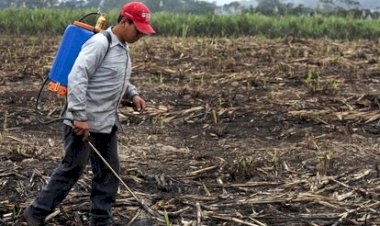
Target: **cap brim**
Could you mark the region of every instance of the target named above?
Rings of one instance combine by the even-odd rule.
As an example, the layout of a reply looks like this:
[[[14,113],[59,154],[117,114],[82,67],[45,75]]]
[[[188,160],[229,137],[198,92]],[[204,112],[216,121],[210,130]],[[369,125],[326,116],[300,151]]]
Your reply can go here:
[[[156,33],[153,28],[152,28],[150,24],[138,22],[136,21],[134,21],[136,27],[141,33],[146,34],[154,34]]]

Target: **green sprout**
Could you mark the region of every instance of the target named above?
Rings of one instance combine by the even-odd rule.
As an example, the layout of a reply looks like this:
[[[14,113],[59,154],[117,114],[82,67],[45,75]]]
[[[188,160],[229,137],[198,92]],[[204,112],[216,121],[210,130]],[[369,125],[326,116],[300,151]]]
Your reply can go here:
[[[211,111],[211,115],[214,123],[217,124],[218,123],[218,119],[216,111],[214,109]]]

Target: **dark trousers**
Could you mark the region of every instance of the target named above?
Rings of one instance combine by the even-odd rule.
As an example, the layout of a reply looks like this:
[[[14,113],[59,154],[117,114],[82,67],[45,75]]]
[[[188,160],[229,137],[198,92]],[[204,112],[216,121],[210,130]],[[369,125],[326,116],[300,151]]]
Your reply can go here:
[[[52,213],[59,203],[61,203],[82,174],[90,158],[93,174],[91,196],[90,225],[96,226],[105,225],[112,225],[112,205],[115,201],[118,188],[118,180],[86,142],[82,141],[82,136],[76,135],[70,126],[64,125],[64,143],[65,155],[63,160],[53,172],[49,182],[42,190],[27,211],[37,219],[44,219],[48,214]],[[94,133],[90,133],[90,140],[115,171],[119,173],[119,162],[117,150],[117,141],[116,128],[115,126],[110,134]]]

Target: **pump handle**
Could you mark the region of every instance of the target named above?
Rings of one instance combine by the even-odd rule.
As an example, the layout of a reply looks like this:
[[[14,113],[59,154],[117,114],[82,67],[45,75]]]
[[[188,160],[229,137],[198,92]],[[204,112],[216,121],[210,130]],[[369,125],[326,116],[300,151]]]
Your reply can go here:
[[[89,16],[94,15],[99,15],[99,13],[95,12],[91,13],[85,15],[78,20],[80,22],[81,22],[86,18]]]

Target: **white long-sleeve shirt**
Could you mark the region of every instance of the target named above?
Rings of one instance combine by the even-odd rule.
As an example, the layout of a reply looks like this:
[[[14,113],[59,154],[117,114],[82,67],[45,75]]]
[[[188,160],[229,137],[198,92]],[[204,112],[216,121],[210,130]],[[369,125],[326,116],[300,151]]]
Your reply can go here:
[[[120,42],[115,34],[113,34],[111,28],[106,29],[111,35],[112,41],[110,45],[106,36],[100,33],[94,35],[83,45],[79,54],[68,77],[68,105],[64,117],[76,120],[87,120],[90,128],[90,132],[105,133],[110,133],[114,125],[118,123],[117,118],[118,105],[121,99],[125,95],[128,99],[138,94],[135,86],[129,82],[132,67],[127,44]],[[70,121],[66,120],[65,123],[71,125]]]

